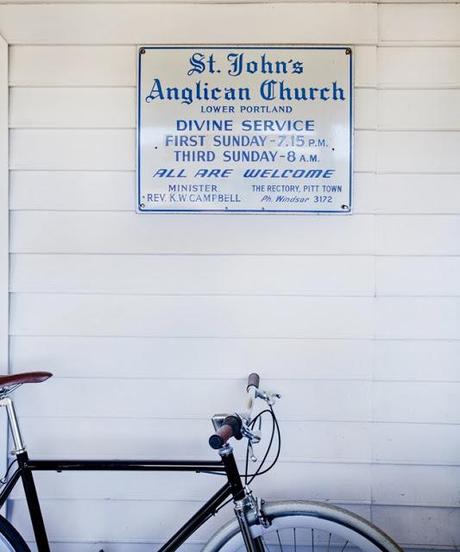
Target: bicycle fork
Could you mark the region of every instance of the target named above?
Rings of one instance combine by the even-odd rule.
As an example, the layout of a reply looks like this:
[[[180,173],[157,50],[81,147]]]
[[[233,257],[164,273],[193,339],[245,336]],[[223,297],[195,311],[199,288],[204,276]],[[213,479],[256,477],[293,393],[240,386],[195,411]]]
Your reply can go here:
[[[248,518],[248,513],[252,511],[253,501],[252,497],[247,495],[243,486],[234,456],[232,447],[228,443],[218,451],[223,462],[232,493],[234,504],[234,510],[240,529],[245,547],[248,552],[266,552],[261,537],[253,538],[250,528],[250,524]]]

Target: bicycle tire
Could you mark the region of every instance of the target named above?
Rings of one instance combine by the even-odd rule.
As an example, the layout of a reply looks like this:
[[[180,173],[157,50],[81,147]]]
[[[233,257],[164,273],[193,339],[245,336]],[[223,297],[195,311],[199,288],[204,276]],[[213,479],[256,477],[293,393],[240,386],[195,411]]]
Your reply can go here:
[[[19,533],[4,517],[0,516],[0,548],[2,552],[31,552],[27,544]]]
[[[254,537],[262,537],[265,550],[269,552],[345,552],[357,551],[368,552],[402,552],[402,550],[391,538],[378,528],[363,518],[347,510],[324,503],[305,501],[285,501],[264,504],[263,513],[271,525],[266,529],[256,520],[250,520],[251,531]],[[204,548],[202,552],[241,552],[245,550],[237,522],[231,521],[215,534]],[[281,534],[283,539],[287,537],[287,541],[281,543]]]

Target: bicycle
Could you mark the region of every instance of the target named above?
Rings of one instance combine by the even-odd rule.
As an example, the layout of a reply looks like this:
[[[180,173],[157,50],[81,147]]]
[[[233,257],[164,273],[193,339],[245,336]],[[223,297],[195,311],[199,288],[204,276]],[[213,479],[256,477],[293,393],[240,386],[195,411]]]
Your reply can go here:
[[[22,438],[11,394],[19,386],[26,383],[40,383],[52,376],[47,371],[0,376],[0,407],[6,408],[14,449],[12,453],[15,457],[8,467],[0,494],[0,509],[18,482],[22,480],[38,552],[51,552],[33,476],[34,471],[184,471],[225,475],[226,482],[168,541],[159,548],[158,552],[172,552],[178,549],[193,533],[227,504],[233,502],[235,518],[222,527],[203,548],[203,552],[275,552],[349,552],[356,550],[367,552],[402,552],[401,548],[386,534],[366,520],[344,509],[318,502],[302,501],[267,502],[253,495],[250,486],[254,479],[273,468],[279,457],[281,446],[281,432],[273,407],[280,395],[267,393],[259,388],[259,375],[251,374],[248,379],[246,408],[241,412],[228,415],[218,414],[212,417],[214,432],[209,439],[210,447],[218,452],[220,459],[199,461],[173,460],[30,460]],[[28,544],[8,520],[0,515],[0,543],[7,552],[31,552]],[[253,474],[249,473],[249,461],[253,456],[253,445],[261,441],[261,423],[264,416],[270,417],[272,424],[271,437],[262,460]],[[230,442],[232,438],[247,439],[245,472],[240,474]],[[265,402],[264,408],[254,415],[256,399]],[[276,441],[277,451],[267,468],[268,458]],[[15,462],[17,469],[9,476]]]

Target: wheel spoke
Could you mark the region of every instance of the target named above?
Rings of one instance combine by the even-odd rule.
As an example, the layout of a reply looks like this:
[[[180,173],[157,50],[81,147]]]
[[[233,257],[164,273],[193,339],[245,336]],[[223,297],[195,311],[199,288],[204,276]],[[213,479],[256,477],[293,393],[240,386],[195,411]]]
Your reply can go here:
[[[293,528],[294,544],[294,552],[298,551],[297,550],[296,541],[296,530],[297,529]]]
[[[279,532],[280,531],[276,530],[278,540],[280,548],[280,551],[283,552],[283,548],[280,537]]]
[[[344,551],[348,545],[349,544],[349,540],[348,542],[347,540],[341,551],[341,552],[345,552]]]
[[[330,547],[332,535],[333,534],[329,533],[328,542],[327,552],[330,552]]]
[[[312,548],[312,552],[314,552],[315,548],[315,544],[314,539],[315,541],[314,534],[314,529],[311,529],[311,538]]]

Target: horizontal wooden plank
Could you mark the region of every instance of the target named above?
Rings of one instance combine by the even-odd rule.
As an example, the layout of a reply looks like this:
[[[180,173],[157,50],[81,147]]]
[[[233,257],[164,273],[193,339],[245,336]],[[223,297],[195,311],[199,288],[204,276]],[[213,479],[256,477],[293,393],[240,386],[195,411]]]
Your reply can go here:
[[[10,169],[65,170],[119,170],[123,171],[135,169],[135,131],[131,129],[114,130],[94,129],[89,130],[75,129],[60,130],[48,129],[13,129],[10,133]]]
[[[454,508],[458,506],[460,498],[460,491],[455,483],[460,475],[460,467],[438,466],[402,466],[375,465],[371,466],[372,496],[376,503],[391,505],[441,506]]]
[[[283,256],[283,262],[276,256],[188,256],[87,255],[13,255],[11,261],[11,281],[10,290],[14,292],[147,294],[210,295],[275,295],[374,296],[374,261],[371,257],[357,256],[353,257],[313,256]]]
[[[390,506],[386,507],[378,506],[373,509],[373,523],[390,533],[399,544],[403,545],[410,544],[440,546],[448,547],[453,543],[460,542],[460,508],[430,508],[398,507]]]
[[[40,170],[81,170],[126,171],[135,169],[135,131],[131,129],[14,129],[10,131],[10,169]],[[354,167],[355,171],[371,171],[375,170],[376,140],[375,131],[355,131],[355,152]]]
[[[446,214],[460,214],[459,176],[455,174],[434,174],[389,174],[377,175],[373,189],[372,199],[374,203],[376,213],[383,213]],[[363,195],[363,187],[357,192]]]
[[[452,382],[376,382],[372,390],[374,420],[385,422],[439,423],[460,423],[460,414],[458,410],[458,402],[460,398],[460,384]]]
[[[417,87],[424,88],[456,87],[460,86],[460,52],[458,48],[452,47],[378,47],[378,57],[379,71],[378,75],[379,85],[384,87],[407,88]]]
[[[41,46],[37,45],[29,46],[17,46],[13,44],[10,48],[10,62],[11,66],[9,80],[11,86],[62,86],[66,87],[73,86],[81,87],[90,86],[129,86],[134,87],[136,83],[136,63],[135,48],[131,46]],[[377,80],[376,72],[377,68],[377,50],[375,46],[356,46],[353,51],[354,55],[354,74],[355,86],[362,87],[375,87]]]
[[[9,124],[10,128],[136,128],[136,91],[134,87],[93,87],[88,88],[80,87],[69,88],[65,87],[16,87],[10,88],[10,115]]]
[[[456,132],[399,132],[383,131],[378,133],[378,162],[377,166],[379,172],[420,173],[460,173],[460,160],[458,153],[460,146],[460,131]]]
[[[135,211],[135,171],[118,172],[114,171],[10,171],[10,209],[15,210],[90,210],[108,211],[112,210]],[[374,174],[369,173],[355,173],[353,180],[354,199],[353,212],[360,214],[373,212],[375,200]]]
[[[316,379],[370,379],[374,346],[371,340],[356,340],[236,339],[180,339],[69,337],[11,337],[10,342],[10,362],[13,371],[48,370],[61,377],[123,377],[126,373],[126,366],[130,366],[129,373],[130,378],[181,378],[185,375],[189,378],[239,378],[244,379],[250,371],[260,372],[264,378]],[[193,358],[200,362],[189,362]]]
[[[372,336],[372,298],[264,297],[198,297],[107,295],[12,294],[10,335],[72,335],[186,337],[279,337],[300,338],[311,337],[346,338],[355,337],[366,338]]]
[[[460,451],[457,438],[459,425],[441,424],[437,425],[432,423],[427,424],[419,423],[406,424],[396,423],[374,423],[372,427],[372,449],[373,459],[377,462],[382,462],[422,464],[460,465]],[[403,403],[408,411],[413,406],[408,404],[404,398]]]
[[[16,398],[17,407],[23,416],[80,416],[84,410],[85,417],[106,417],[208,419],[216,412],[231,412],[240,407],[244,399],[244,383],[237,380],[225,380],[219,385],[226,393],[216,393],[216,383],[212,381],[190,380],[184,378],[180,380],[132,380],[128,378],[122,380],[68,378],[52,380],[45,385],[25,387]],[[370,383],[365,381],[290,381],[286,380],[273,382],[266,380],[266,389],[273,388],[289,399],[278,403],[277,412],[281,420],[317,420],[368,421],[370,417]],[[82,397],[86,398],[85,405],[82,411]]]
[[[15,210],[19,209],[32,210],[110,210],[135,211],[135,187],[136,177],[134,171],[99,171],[93,172],[71,171],[10,171],[10,209]]]
[[[212,431],[210,418],[213,413],[209,410],[203,419],[146,419],[67,417],[49,417],[45,419],[36,417],[21,417],[21,424],[30,452],[34,457],[49,458],[121,458],[134,457],[142,459],[157,458],[214,459],[216,454],[208,446],[208,438]],[[324,462],[363,463],[371,460],[371,429],[368,423],[301,421],[282,420],[282,462]],[[271,424],[267,420],[263,425],[263,439],[258,450],[267,446]],[[234,443],[239,460],[244,459],[245,443]],[[299,435],[309,436],[299,440]],[[85,414],[80,409],[79,416]],[[233,410],[239,405],[233,404]]]
[[[136,89],[132,87],[48,87],[11,87],[10,92],[10,115],[9,128],[136,128]],[[377,90],[369,88],[355,90],[355,109],[354,120],[356,129],[374,129],[377,125]]]
[[[378,128],[385,130],[460,130],[460,89],[435,89],[433,90],[379,90],[378,95]],[[369,99],[366,109],[370,109],[371,104]]]
[[[376,218],[376,228],[377,242],[376,249],[378,254],[389,255],[458,255],[460,251],[460,244],[455,238],[460,230],[460,215],[445,215],[441,216],[429,215],[396,216],[387,215]]]
[[[134,46],[38,46],[24,46],[10,45],[10,65],[9,82],[10,86],[136,86],[136,50]]]
[[[325,43],[374,44],[377,39],[377,6],[373,4],[271,4],[267,7],[262,4],[188,5],[131,3],[127,4],[75,4],[55,5],[51,4],[33,5],[0,5],[0,32],[10,44],[135,44],[152,42],[151,21],[161,21],[156,30],[155,39],[156,44],[187,44],[206,43],[211,44],[272,43],[274,30],[276,30],[276,42],[288,44],[305,43],[306,39],[305,21],[308,21],[308,43]]]
[[[281,254],[370,254],[374,247],[374,216],[330,217],[269,216],[249,217],[243,215],[221,216],[165,215],[141,216],[131,213],[14,212],[11,217],[12,240],[10,251],[14,253],[164,253],[173,254],[184,253]]]
[[[316,295],[369,296],[374,295],[374,261],[372,257],[294,256],[284,256],[281,264],[278,256],[194,256],[82,255],[13,255],[11,261],[12,278],[10,288],[11,292],[70,293],[172,294],[185,295],[191,294],[222,295]],[[384,257],[376,259],[377,295],[428,296],[460,296],[460,259],[453,257]],[[188,273],[189,277],[184,283],[183,273]],[[337,280],[338,272],[342,277]]]
[[[406,42],[431,42],[440,43],[460,41],[460,12],[458,4],[449,4],[445,3],[435,4],[403,4],[396,3],[382,6],[379,11],[379,22],[381,31],[378,39],[383,42],[401,41]]]
[[[434,381],[460,381],[460,374],[458,368],[458,360],[460,353],[460,341],[445,341],[419,340],[413,341],[386,340],[375,342],[375,358],[374,377],[379,380]]]
[[[428,297],[408,298],[378,298],[376,310],[376,335],[380,338],[419,339],[460,339],[460,298],[432,298]]]
[[[369,340],[351,340],[239,339],[235,340],[217,339],[181,339],[66,337],[29,337],[10,338],[10,363],[13,371],[48,370],[61,377],[123,377],[126,373],[126,366],[130,365],[129,378],[181,378],[186,374],[188,378],[205,378],[214,379],[237,378],[244,379],[249,371],[255,371],[270,379],[369,379],[372,372],[377,380],[434,381],[460,381],[457,358],[460,351],[460,341],[410,340],[406,341],[394,340],[375,341]],[[190,358],[197,358],[199,362],[190,363]]]
[[[376,259],[376,283],[377,295],[429,296],[460,296],[460,257],[383,257]]]

